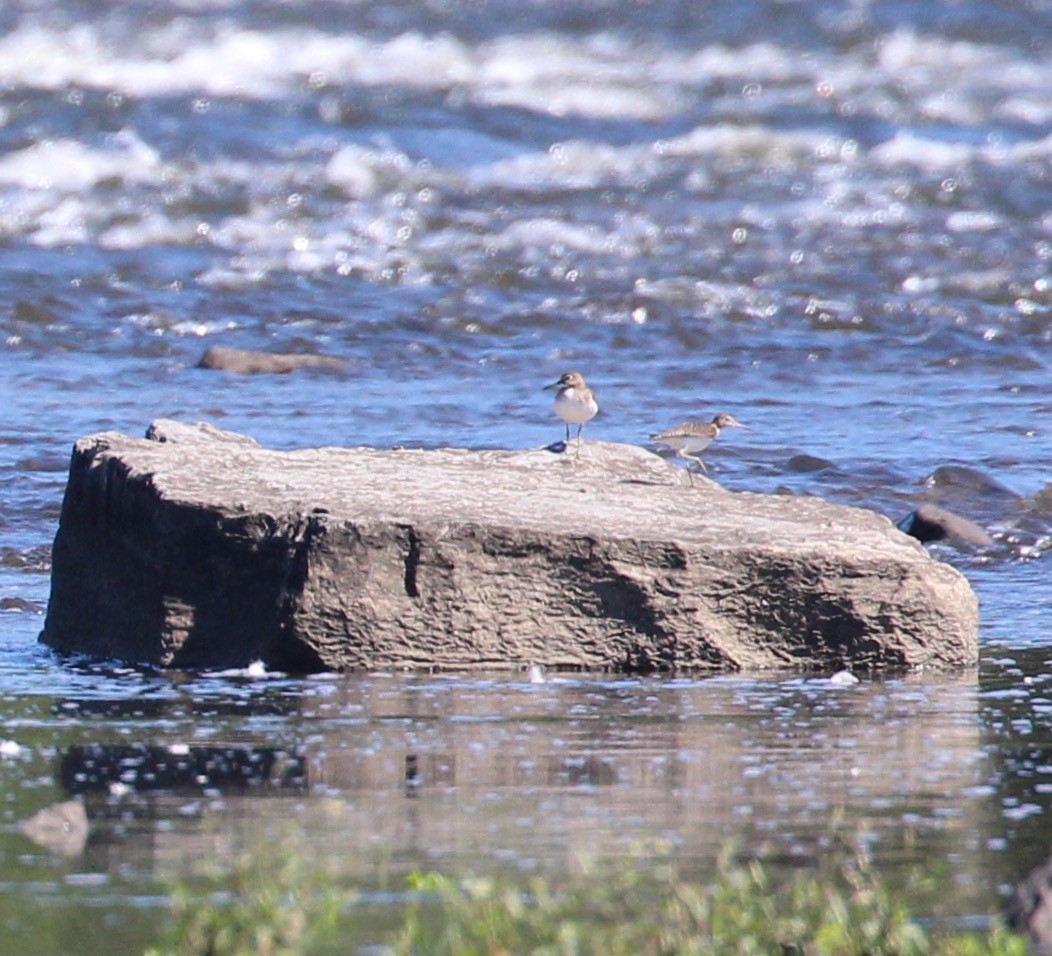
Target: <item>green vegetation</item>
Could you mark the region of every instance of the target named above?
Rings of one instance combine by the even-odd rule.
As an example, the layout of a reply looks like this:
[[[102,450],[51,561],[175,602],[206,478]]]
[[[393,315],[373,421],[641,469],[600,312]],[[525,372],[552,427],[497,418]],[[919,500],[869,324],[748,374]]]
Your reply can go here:
[[[337,937],[342,912],[354,896],[338,889],[326,874],[308,867],[303,849],[281,844],[242,855],[228,871],[212,873],[202,880],[187,881],[174,887],[170,895],[174,921],[166,944],[148,950],[145,956],[296,956],[325,952],[324,945]]]
[[[642,874],[634,868],[596,872],[556,889],[544,879],[533,879],[526,890],[484,879],[458,883],[442,876],[426,875],[413,880],[418,888],[434,891],[440,901],[436,911],[419,902],[409,908],[393,950],[399,956],[491,956],[514,953],[541,956],[699,956],[703,954],[803,956],[994,956],[1025,956],[1026,941],[998,926],[982,934],[936,934],[925,931],[911,916],[902,897],[893,895],[859,857],[826,873],[799,872],[775,886],[770,869],[756,862],[738,864],[725,852],[712,885],[681,881],[674,868]]]
[[[891,892],[857,855],[820,873],[799,871],[776,882],[770,868],[755,862],[737,863],[725,852],[711,885],[682,880],[673,866],[631,861],[563,879],[453,879],[433,872],[411,876],[407,904],[391,917],[396,926],[383,938],[361,931],[354,892],[334,889],[331,880],[304,874],[298,855],[281,857],[281,865],[261,866],[259,857],[247,858],[208,894],[195,896],[184,886],[173,895],[176,916],[169,941],[148,956],[290,956],[294,954],[353,953],[358,945],[394,956],[587,956],[691,956],[709,954],[800,956],[1025,956],[1026,940],[997,925],[982,933],[927,930],[911,916],[905,901],[914,891]]]

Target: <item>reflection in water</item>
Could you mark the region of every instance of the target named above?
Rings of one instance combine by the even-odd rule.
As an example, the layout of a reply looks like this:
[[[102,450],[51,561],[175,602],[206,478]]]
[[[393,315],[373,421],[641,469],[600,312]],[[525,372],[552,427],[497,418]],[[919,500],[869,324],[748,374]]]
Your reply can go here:
[[[265,700],[257,724],[243,719],[235,731],[239,744],[74,745],[65,750],[58,776],[68,794],[86,793],[93,826],[112,829],[88,846],[95,866],[145,868],[154,876],[182,873],[204,855],[234,853],[294,820],[326,867],[369,881],[379,860],[395,870],[438,867],[460,870],[500,866],[571,869],[590,859],[646,850],[703,871],[729,838],[798,866],[813,860],[836,825],[888,862],[903,863],[956,854],[958,892],[966,906],[989,909],[994,891],[981,877],[982,838],[960,840],[981,830],[984,769],[975,674],[841,686],[826,679],[717,677],[694,680],[605,680],[594,677],[556,678],[540,684],[497,677],[356,676],[300,682],[299,715],[282,726],[277,748]],[[166,729],[182,714],[192,736],[205,703],[198,698],[187,712],[171,701]],[[282,688],[284,707],[296,695]]]
[[[533,865],[626,851],[641,840],[667,843],[680,856],[711,855],[734,832],[803,854],[839,815],[895,845],[906,824],[936,840],[962,818],[963,795],[981,780],[975,675],[922,684],[903,681],[838,688],[826,681],[786,680],[765,682],[728,678],[662,683],[571,680],[545,685],[469,684],[455,681],[408,684],[391,694],[365,682],[330,687],[330,699],[305,704],[309,711],[334,709],[363,716],[353,741],[329,734],[309,753],[311,784],[350,798],[340,802],[340,825],[374,850],[413,855],[416,850],[443,857],[498,857]],[[388,799],[399,790],[411,792],[416,802],[411,818]]]
[[[265,785],[275,788],[302,788],[306,786],[306,768],[302,758],[277,749],[264,747],[170,746],[118,745],[71,746],[62,757],[59,770],[59,782],[70,794],[144,792],[162,790],[175,792],[212,790],[226,792]]]

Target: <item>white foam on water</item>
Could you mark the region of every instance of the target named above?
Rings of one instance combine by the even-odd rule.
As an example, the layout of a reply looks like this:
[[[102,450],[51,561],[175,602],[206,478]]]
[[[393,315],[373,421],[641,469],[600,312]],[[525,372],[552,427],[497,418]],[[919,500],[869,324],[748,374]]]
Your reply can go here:
[[[746,285],[706,280],[688,276],[678,276],[669,278],[653,280],[637,280],[633,289],[634,295],[647,300],[668,302],[689,306],[699,315],[709,317],[725,317],[730,314],[749,315],[759,318],[768,317],[775,306],[773,297],[762,291]]]
[[[678,104],[674,85],[654,83],[655,51],[601,34],[583,43],[554,34],[538,34],[533,36],[508,37],[485,45],[480,52],[478,98],[487,105],[516,106],[560,116],[577,115],[599,118],[630,118],[642,120],[655,120],[669,116]]]
[[[839,51],[821,50],[808,57],[770,40],[736,47],[714,44],[698,50],[663,48],[649,38],[598,32],[583,37],[542,31],[475,42],[410,30],[380,42],[312,27],[240,29],[231,18],[174,18],[127,37],[102,21],[70,24],[24,21],[0,40],[0,83],[57,89],[91,86],[132,96],[231,96],[246,100],[311,96],[365,85],[434,90],[485,107],[510,107],[547,115],[638,122],[694,115],[708,84],[717,84],[712,120],[658,140],[640,123],[635,141],[570,138],[542,148],[485,128],[391,128],[380,137],[347,124],[336,92],[317,95],[317,117],[332,133],[274,146],[261,136],[259,155],[166,158],[132,129],[82,142],[70,134],[0,155],[0,236],[47,246],[93,242],[107,249],[212,245],[228,253],[198,277],[206,285],[239,287],[279,270],[363,275],[381,281],[428,284],[469,256],[481,262],[489,248],[535,264],[559,249],[587,256],[631,257],[652,249],[661,214],[644,206],[615,223],[565,222],[545,208],[525,209],[518,221],[488,215],[477,207],[498,205],[513,191],[542,206],[569,192],[616,187],[644,191],[663,176],[682,183],[688,201],[720,187],[717,177],[800,171],[808,194],[780,200],[780,213],[814,225],[826,222],[857,229],[909,220],[911,207],[893,195],[909,168],[947,177],[976,162],[1007,166],[1051,155],[1052,67],[1008,48],[894,30],[870,45]],[[783,105],[808,107],[830,101],[888,120],[894,135],[870,148],[819,123],[793,128],[772,122]],[[1035,138],[1004,142],[973,131],[1000,115],[1035,123]],[[953,232],[982,233],[1000,228],[996,212],[949,210],[946,225]],[[171,198],[237,196],[236,212],[219,202],[214,216],[201,204]],[[740,209],[741,220],[764,227],[770,208]],[[225,9],[197,0],[188,9]]]
[[[313,31],[263,32],[243,29],[221,22],[209,32],[189,30],[185,22],[177,19],[159,29],[141,33],[134,44],[117,43],[102,34],[98,26],[86,23],[57,29],[34,26],[20,26],[0,40],[0,80],[56,90],[78,85],[117,91],[135,97],[194,93],[203,95],[259,98],[283,94],[307,76],[329,74],[366,76],[373,51],[369,43],[357,37],[332,37]]]
[[[949,231],[958,233],[973,232],[990,232],[1004,227],[1005,221],[1003,217],[990,211],[957,210],[948,214],[946,220],[946,226]]]
[[[609,237],[607,233],[595,226],[570,223],[561,220],[537,218],[517,221],[508,226],[503,232],[493,238],[494,244],[502,248],[531,248],[541,250],[543,258],[548,259],[554,253],[558,254],[567,250],[599,254],[609,250]]]
[[[630,45],[594,42],[584,45],[554,33],[506,38],[471,46],[447,34],[429,35],[411,31],[380,42],[351,34],[332,34],[305,28],[268,31],[242,29],[222,20],[208,30],[177,19],[137,36],[132,44],[106,36],[98,25],[85,23],[63,28],[24,24],[0,39],[0,81],[57,90],[79,85],[115,91],[134,97],[181,94],[258,99],[285,95],[309,84],[390,85],[439,89],[462,87],[474,91],[483,101],[567,115],[658,117],[669,114],[669,98],[639,81],[642,64],[635,62]]]
[[[151,246],[169,245],[188,246],[193,244],[199,235],[198,224],[186,219],[172,219],[160,209],[145,207],[133,221],[120,223],[98,231],[97,240],[101,248],[130,250]]]
[[[542,192],[593,188],[606,183],[643,182],[658,170],[658,159],[649,145],[618,147],[600,143],[580,141],[568,141],[554,144],[549,150],[529,153],[509,159],[503,159],[470,172],[470,183],[477,188],[508,189]]]
[[[1052,95],[1036,89],[1028,89],[1016,94],[1009,92],[993,111],[993,118],[1011,123],[1019,123],[1037,126],[1047,122],[1052,112]]]
[[[842,161],[851,155],[844,148],[844,141],[835,138],[824,132],[803,130],[784,131],[753,123],[743,125],[719,123],[709,126],[698,127],[684,135],[658,142],[655,148],[660,155],[672,157],[706,157],[710,156],[751,158],[786,164],[809,163],[830,158]]]
[[[31,189],[52,191],[60,193],[80,193],[107,180],[132,182],[155,178],[160,164],[158,153],[130,131],[123,131],[109,138],[109,145],[104,148],[93,148],[72,139],[47,140],[0,157],[0,183]]]
[[[0,740],[0,757],[11,759],[19,757],[25,753],[27,748],[15,741],[10,739]]]
[[[283,678],[287,676],[282,672],[268,670],[264,662],[260,660],[256,660],[241,668],[230,668],[206,672],[206,676],[212,678],[237,678],[264,679]]]
[[[1005,151],[1007,159],[1017,162],[1025,162],[1031,160],[1047,160],[1052,154],[1052,134],[1042,138],[1017,144]],[[1052,103],[1052,94],[1049,99]]]
[[[513,106],[544,111],[556,116],[581,116],[593,118],[659,120],[672,114],[670,97],[663,97],[650,90],[610,84],[593,83],[588,85],[555,82],[548,87],[540,86],[487,89],[480,98],[488,105]]]
[[[897,83],[900,89],[913,92],[922,116],[959,125],[986,123],[991,116],[1010,116],[1020,102],[1026,102],[1029,121],[1039,123],[1052,119],[1052,99],[1043,92],[1052,89],[1052,66],[1045,57],[1023,58],[1013,47],[938,37],[903,28],[885,35],[877,45],[876,63],[884,75],[869,78],[869,82],[888,86]]]
[[[718,42],[686,56],[669,58],[662,56],[656,67],[657,75],[667,82],[706,82],[718,79],[738,79],[751,85],[777,83],[802,79],[810,81],[819,65],[814,58],[804,59],[770,42],[760,42],[739,47],[729,47]]]
[[[876,62],[883,70],[900,77],[919,77],[949,71],[966,80],[974,77],[973,71],[982,71],[1002,65],[1007,54],[998,46],[946,38],[918,32],[911,28],[901,28],[884,35],[876,45]]]
[[[405,178],[412,170],[414,165],[406,154],[394,149],[376,149],[356,144],[348,144],[337,150],[328,161],[324,170],[325,180],[338,187],[352,198],[364,198],[374,196],[383,189],[400,188],[404,183]]]
[[[932,171],[951,171],[966,165],[975,160],[980,153],[976,147],[967,143],[942,141],[907,131],[900,131],[891,139],[874,147],[870,153],[871,160],[879,164],[889,166],[909,165]]]
[[[191,319],[168,324],[165,330],[177,336],[196,337],[207,337],[220,332],[233,330],[238,327],[238,323],[228,319],[217,319],[211,320]]]
[[[516,33],[472,44],[444,32],[432,35],[411,30],[384,40],[302,26],[247,30],[226,17],[174,17],[129,36],[102,21],[66,24],[25,20],[0,39],[0,83],[58,90],[85,85],[138,97],[181,94],[262,99],[324,86],[359,85],[462,90],[484,105],[508,105],[560,116],[637,119],[665,119],[696,98],[704,84],[740,82],[748,95],[736,111],[746,116],[749,97],[790,93],[790,102],[812,97],[847,97],[886,111],[905,110],[929,118],[976,124],[997,110],[1038,123],[1051,119],[1052,65],[1038,58],[1024,58],[1012,48],[895,29],[867,45],[840,52],[822,51],[806,56],[769,40],[737,47],[714,43],[696,51],[672,49],[641,39],[600,31],[582,38],[555,32]]]

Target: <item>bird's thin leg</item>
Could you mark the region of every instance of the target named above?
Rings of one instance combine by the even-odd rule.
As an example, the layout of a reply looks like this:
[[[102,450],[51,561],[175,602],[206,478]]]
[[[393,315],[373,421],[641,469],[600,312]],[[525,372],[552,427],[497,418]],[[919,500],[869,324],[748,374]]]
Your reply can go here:
[[[565,425],[565,441],[564,443],[567,448],[570,442],[570,424],[567,422]]]
[[[684,456],[697,463],[701,472],[707,474],[707,469],[704,463],[700,457],[693,455],[685,454]],[[692,485],[693,483],[693,475],[692,477]]]
[[[690,465],[690,461],[696,460],[690,454],[680,450],[677,454],[688,462],[686,469],[692,487],[694,484],[694,476],[693,471]]]
[[[575,458],[579,460],[580,456],[581,442],[581,436],[583,428],[583,423],[578,425],[577,433],[576,438],[576,449]]]

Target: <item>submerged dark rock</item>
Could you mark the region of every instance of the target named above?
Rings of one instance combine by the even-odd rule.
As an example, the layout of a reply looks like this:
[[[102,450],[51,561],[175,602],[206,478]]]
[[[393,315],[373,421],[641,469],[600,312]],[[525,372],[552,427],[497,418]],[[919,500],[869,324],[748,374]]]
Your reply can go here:
[[[338,358],[316,354],[278,353],[214,346],[208,348],[198,362],[196,367],[201,369],[218,370],[241,374],[285,374],[302,368],[315,367],[340,368],[343,364]]]
[[[325,448],[280,453],[209,426],[160,421],[151,426],[147,441],[107,432],[76,442],[54,551],[51,598],[42,640],[60,650],[170,666],[243,666],[255,660],[292,672],[341,668],[544,666],[630,670],[799,666],[823,670],[974,665],[977,659],[977,602],[964,577],[872,512],[808,498],[732,493],[703,478],[691,489],[682,470],[639,447],[586,441],[580,459],[550,451],[392,450]]]
[[[791,456],[786,466],[789,471],[803,474],[834,470],[836,466],[831,462],[822,458],[802,453]]]
[[[937,490],[941,495],[953,494],[961,497],[991,500],[1009,500],[1019,497],[1016,493],[981,470],[966,465],[943,465],[936,468],[924,481],[927,486]]]

